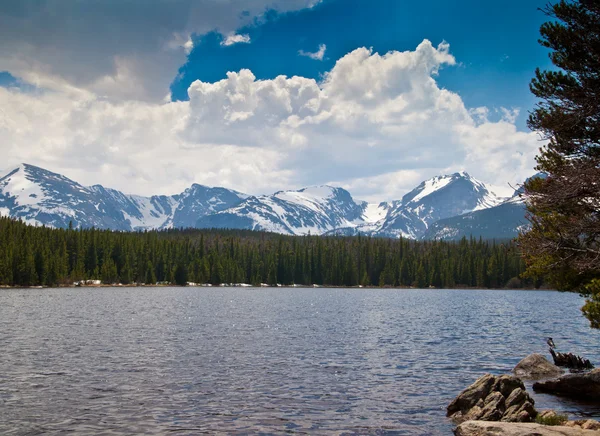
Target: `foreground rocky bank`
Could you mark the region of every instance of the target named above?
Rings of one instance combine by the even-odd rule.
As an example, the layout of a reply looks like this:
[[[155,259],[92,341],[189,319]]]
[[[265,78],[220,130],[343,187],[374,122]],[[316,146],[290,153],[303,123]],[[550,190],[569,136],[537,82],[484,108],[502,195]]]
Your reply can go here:
[[[459,425],[455,430],[456,435],[467,436],[502,435],[513,436],[528,435],[551,436],[559,435],[570,436],[600,435],[600,422],[593,420],[570,421],[552,411],[537,412],[534,400],[529,396],[521,379],[512,375],[495,376],[490,374],[485,374],[460,393],[447,407],[447,416]],[[583,399],[600,401],[600,370],[597,369],[586,373],[570,374],[534,384],[534,390],[568,396],[575,399]],[[524,359],[513,369],[513,373],[527,379],[551,378],[561,375],[564,371],[539,354],[532,354]]]
[[[447,415],[456,423],[472,420],[514,422],[530,422],[535,419],[537,412],[534,407],[534,401],[526,391],[523,382],[518,378],[510,375],[494,376],[490,374],[486,374],[459,394],[450,404],[447,408]]]
[[[577,426],[552,426],[535,423],[513,423],[501,422],[479,421],[468,421],[459,425],[453,433],[457,436],[488,436],[486,435],[502,436],[596,436],[600,435],[600,425],[596,428],[584,428]]]

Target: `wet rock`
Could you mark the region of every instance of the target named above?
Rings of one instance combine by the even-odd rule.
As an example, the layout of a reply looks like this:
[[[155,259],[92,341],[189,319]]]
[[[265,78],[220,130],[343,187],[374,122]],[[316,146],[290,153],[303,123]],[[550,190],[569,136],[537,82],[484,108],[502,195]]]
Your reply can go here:
[[[513,370],[513,373],[518,377],[528,379],[533,379],[557,377],[564,373],[564,370],[553,364],[542,355],[537,353],[534,353],[524,358],[517,364]]]
[[[534,391],[539,392],[552,394],[571,398],[577,400],[590,400],[600,402],[600,368],[584,373],[568,374],[556,379],[534,383],[533,386]]]
[[[533,435],[538,436],[598,436],[598,431],[594,430],[584,429],[579,427],[557,426],[547,426],[535,423],[516,423],[502,422],[480,421],[466,421],[458,426],[454,431],[456,436],[484,436],[488,435],[499,436],[529,436]]]
[[[451,402],[447,409],[447,416],[451,417],[457,423],[470,420],[519,422],[531,422],[535,417],[534,400],[528,395],[521,380],[513,376],[505,375],[496,377],[487,373],[464,390]]]

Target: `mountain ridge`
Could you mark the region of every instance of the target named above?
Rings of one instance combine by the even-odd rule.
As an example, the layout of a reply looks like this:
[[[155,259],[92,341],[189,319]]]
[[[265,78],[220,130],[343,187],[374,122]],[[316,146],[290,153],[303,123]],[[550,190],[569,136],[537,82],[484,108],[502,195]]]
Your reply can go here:
[[[100,185],[84,186],[62,175],[28,164],[22,164],[0,178],[0,215],[20,218],[31,224],[65,227],[72,223],[77,227],[94,227],[128,231],[187,227],[204,228],[231,228],[261,230],[293,235],[350,235],[361,234],[379,237],[434,238],[453,239],[456,235],[485,229],[486,234],[494,234],[494,228],[502,227],[497,223],[492,227],[484,222],[495,215],[478,214],[514,201],[516,194],[508,198],[497,196],[489,186],[464,172],[438,176],[425,180],[399,200],[389,202],[373,203],[357,200],[345,189],[325,184],[306,187],[296,190],[281,190],[269,195],[252,196],[222,187],[210,187],[195,183],[179,194],[146,196],[128,194]],[[516,208],[509,213],[510,220],[497,236],[502,237],[513,228],[518,212]],[[476,216],[470,220],[479,224],[470,228],[466,219],[451,221],[462,216]]]

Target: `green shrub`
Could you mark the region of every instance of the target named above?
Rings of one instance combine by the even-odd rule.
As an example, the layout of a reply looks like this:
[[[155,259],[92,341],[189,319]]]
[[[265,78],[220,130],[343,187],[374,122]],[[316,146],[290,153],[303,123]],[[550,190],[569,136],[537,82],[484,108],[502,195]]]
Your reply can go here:
[[[536,422],[539,424],[551,426],[556,426],[565,424],[568,420],[568,416],[565,414],[549,414],[543,416],[539,414],[536,418]]]

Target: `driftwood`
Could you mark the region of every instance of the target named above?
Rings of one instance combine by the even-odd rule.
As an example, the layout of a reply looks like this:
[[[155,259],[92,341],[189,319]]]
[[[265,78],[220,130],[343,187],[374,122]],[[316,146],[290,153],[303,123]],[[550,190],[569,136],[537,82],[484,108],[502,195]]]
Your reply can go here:
[[[591,362],[587,359],[585,359],[580,356],[575,355],[571,353],[565,353],[555,352],[551,346],[549,350],[553,358],[554,362],[556,366],[579,370],[590,369],[594,368]]]

